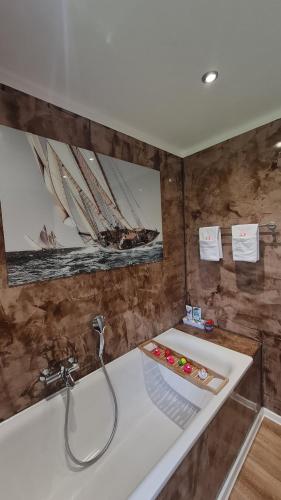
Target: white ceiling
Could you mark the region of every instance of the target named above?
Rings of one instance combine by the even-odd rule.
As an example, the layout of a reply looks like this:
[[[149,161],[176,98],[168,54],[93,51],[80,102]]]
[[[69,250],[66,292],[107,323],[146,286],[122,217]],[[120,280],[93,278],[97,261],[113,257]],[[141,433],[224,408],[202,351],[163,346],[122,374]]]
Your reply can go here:
[[[281,116],[281,0],[0,0],[0,81],[146,141],[181,156],[186,155]],[[219,70],[219,79],[211,87],[201,84],[201,74],[211,69]]]

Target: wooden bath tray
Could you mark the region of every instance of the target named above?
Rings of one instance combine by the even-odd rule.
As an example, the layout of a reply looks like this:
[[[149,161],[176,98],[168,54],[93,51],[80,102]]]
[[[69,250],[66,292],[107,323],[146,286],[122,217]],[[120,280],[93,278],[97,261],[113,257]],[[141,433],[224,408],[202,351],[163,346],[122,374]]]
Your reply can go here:
[[[138,348],[148,356],[183,378],[189,381],[199,387],[208,390],[214,394],[218,394],[228,382],[228,378],[207,367],[200,364],[184,354],[181,354],[166,346],[154,340],[147,340],[139,345]],[[183,372],[183,366],[179,366],[178,362],[180,358],[185,358],[192,368],[192,372],[190,374]],[[168,349],[175,360],[174,364],[172,365],[167,362],[165,355],[165,349]],[[203,368],[208,372],[208,377],[204,380],[200,379],[198,373]],[[153,351],[156,347],[160,349],[160,356],[154,356]],[[214,381],[212,385],[212,381]]]

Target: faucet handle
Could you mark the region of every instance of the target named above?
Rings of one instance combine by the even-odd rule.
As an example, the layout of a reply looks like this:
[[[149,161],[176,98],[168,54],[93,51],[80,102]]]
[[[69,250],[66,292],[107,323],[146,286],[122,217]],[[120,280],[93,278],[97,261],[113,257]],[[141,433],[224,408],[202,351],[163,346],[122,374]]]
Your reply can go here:
[[[50,376],[50,369],[48,368],[46,368],[42,370],[40,376],[39,375],[39,380],[42,382],[46,382],[48,377]]]
[[[48,385],[53,382],[54,382],[58,379],[57,372],[55,372],[49,369],[50,368],[44,368],[40,373],[39,380],[47,385]]]
[[[71,356],[70,358],[69,356],[68,360],[69,366],[65,368],[68,373],[79,370],[80,367],[79,366],[78,359],[73,356]]]

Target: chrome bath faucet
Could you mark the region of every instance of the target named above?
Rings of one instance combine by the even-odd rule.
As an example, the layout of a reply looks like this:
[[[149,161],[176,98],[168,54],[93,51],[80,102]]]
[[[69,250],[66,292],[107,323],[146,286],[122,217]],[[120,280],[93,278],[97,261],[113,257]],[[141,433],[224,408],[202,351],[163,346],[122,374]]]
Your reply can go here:
[[[56,371],[51,370],[47,368],[42,371],[40,375],[39,380],[47,385],[48,385],[59,380],[63,381],[66,387],[72,387],[76,384],[71,374],[75,371],[79,371],[79,365],[77,361],[73,356],[67,359],[68,366],[65,366],[65,364],[61,364],[60,369]]]

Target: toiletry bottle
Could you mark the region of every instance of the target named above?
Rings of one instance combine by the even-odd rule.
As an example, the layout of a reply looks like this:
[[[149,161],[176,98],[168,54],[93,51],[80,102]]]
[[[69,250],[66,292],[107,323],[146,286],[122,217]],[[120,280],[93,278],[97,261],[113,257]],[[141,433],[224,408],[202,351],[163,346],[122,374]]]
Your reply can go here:
[[[201,308],[199,307],[193,307],[193,320],[197,322],[200,322],[201,320]]]

